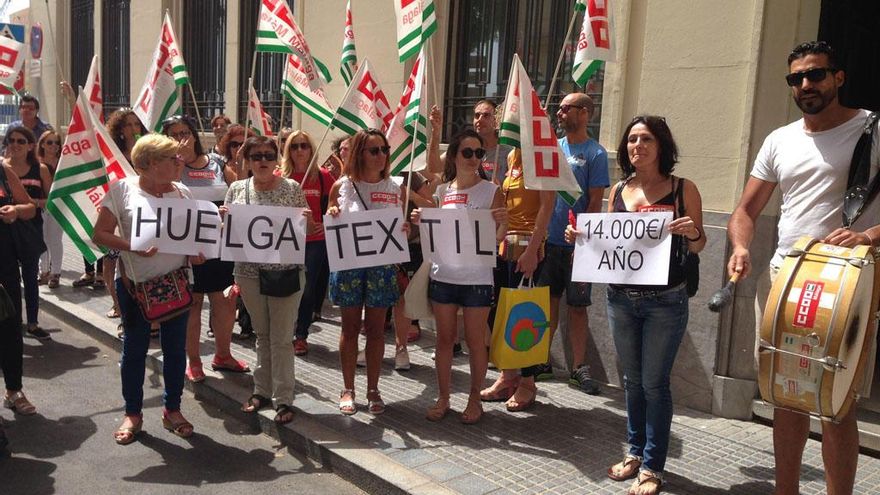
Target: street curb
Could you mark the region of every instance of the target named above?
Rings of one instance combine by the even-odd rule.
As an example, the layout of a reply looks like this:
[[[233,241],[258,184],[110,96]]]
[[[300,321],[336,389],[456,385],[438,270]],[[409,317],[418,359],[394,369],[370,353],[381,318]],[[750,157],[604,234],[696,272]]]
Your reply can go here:
[[[374,448],[322,424],[313,417],[313,414],[294,404],[295,420],[287,425],[278,425],[273,421],[274,413],[270,408],[254,415],[240,412],[241,401],[233,396],[239,392],[232,381],[212,378],[197,384],[187,381],[185,386],[197,399],[217,407],[226,413],[274,438],[293,450],[314,460],[368,493],[430,495],[457,494],[423,474],[409,468],[379,452]],[[105,345],[121,352],[122,342],[115,335],[115,329],[108,330],[86,319],[86,313],[74,303],[62,300],[52,293],[41,292],[41,309]],[[317,413],[340,415],[334,406],[299,395],[298,400],[308,404],[308,409]],[[156,374],[162,371],[162,349],[153,349],[148,352],[148,365]],[[357,420],[347,417],[340,421],[353,422]]]

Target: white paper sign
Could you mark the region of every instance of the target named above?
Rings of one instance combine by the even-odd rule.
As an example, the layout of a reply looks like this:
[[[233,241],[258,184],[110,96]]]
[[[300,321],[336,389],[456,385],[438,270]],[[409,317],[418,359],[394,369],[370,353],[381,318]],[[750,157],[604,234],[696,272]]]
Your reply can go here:
[[[359,212],[342,212],[335,219],[328,214],[323,217],[329,265],[330,271],[337,271],[386,265],[410,261],[410,256],[406,234],[402,231],[403,213],[400,208],[386,208]]]
[[[226,215],[222,240],[221,260],[228,261],[262,263],[305,264],[305,242],[307,221],[303,214],[304,208],[295,208],[287,206],[273,206],[242,204],[230,204]]]
[[[496,267],[496,224],[492,216],[491,210],[481,209],[456,209],[422,208],[419,227],[423,255],[424,259],[445,265],[464,267]]]
[[[157,198],[149,197],[136,199],[133,205],[133,215],[130,241],[132,250],[143,251],[155,246],[159,253],[168,254],[193,255],[203,254],[207,259],[219,257],[221,222],[217,206],[207,201],[177,198]]]
[[[577,218],[577,228],[581,233],[576,242],[574,255],[572,281],[643,285],[664,285],[668,283],[672,236],[667,227],[672,218],[672,212],[606,213],[579,214]]]

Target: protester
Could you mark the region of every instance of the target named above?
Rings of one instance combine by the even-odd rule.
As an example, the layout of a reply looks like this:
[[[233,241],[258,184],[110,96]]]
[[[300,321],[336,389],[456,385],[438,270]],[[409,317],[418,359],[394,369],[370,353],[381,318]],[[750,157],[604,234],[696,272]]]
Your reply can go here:
[[[14,261],[19,257],[12,236],[13,224],[18,221],[28,221],[36,215],[37,209],[12,167],[4,163],[0,172],[0,239],[0,281],[0,286],[11,299],[12,313],[0,316],[0,369],[3,373],[5,384],[4,406],[22,415],[31,415],[36,413],[36,408],[27,398],[22,391],[23,361],[23,342],[21,328],[22,315],[21,306],[21,282],[18,264]]]
[[[432,266],[428,292],[437,326],[436,363],[439,396],[436,404],[428,410],[426,416],[429,421],[440,421],[450,410],[450,387],[453,346],[457,335],[457,312],[462,308],[471,375],[468,403],[460,419],[463,424],[476,424],[483,414],[480,395],[487,369],[488,358],[486,345],[487,321],[493,293],[493,277],[491,268],[460,267],[443,265],[434,262]],[[475,131],[464,131],[451,140],[446,154],[443,178],[444,183],[439,185],[436,192],[440,208],[491,209],[493,218],[500,226],[506,224],[507,214],[501,189],[486,178],[482,166],[482,159],[487,155],[480,137]],[[413,221],[418,223],[421,209],[413,211]]]
[[[384,349],[383,331],[386,311],[397,303],[400,293],[397,280],[397,270],[393,264],[330,273],[330,301],[342,308],[342,324],[339,348],[344,387],[340,395],[339,410],[346,415],[356,414],[354,382],[357,356],[358,335],[363,325],[366,336],[365,356],[366,360],[368,412],[377,416],[385,411],[385,404],[377,388]],[[370,129],[356,133],[348,142],[351,148],[345,166],[346,174],[335,183],[331,191],[327,213],[334,217],[342,213],[389,208],[402,208],[403,189],[390,178],[389,144],[381,131]]]
[[[316,151],[313,140],[308,133],[299,130],[291,133],[285,142],[281,176],[294,180],[301,185],[312,214],[312,220],[318,227],[315,233],[308,236],[306,240],[305,257],[306,282],[296,321],[293,344],[295,354],[299,357],[308,353],[308,344],[307,340],[311,323],[321,318],[321,310],[327,290],[329,273],[325,236],[323,229],[323,214],[328,208],[330,191],[335,181],[328,171],[316,165],[312,165],[307,178],[306,173]]]
[[[607,474],[612,479],[620,481],[636,477],[629,491],[639,495],[652,495],[660,492],[669,445],[673,408],[670,386],[670,377],[675,358],[687,326],[688,316],[688,295],[680,248],[696,254],[706,246],[706,237],[702,222],[702,203],[700,194],[693,182],[672,175],[678,156],[678,148],[664,118],[656,116],[637,116],[627,125],[617,151],[619,164],[624,178],[610,190],[608,212],[626,212],[671,211],[675,217],[667,226],[673,236],[670,258],[668,284],[659,286],[610,284],[607,293],[608,321],[623,372],[627,411],[627,426],[629,449],[623,461],[610,467]],[[564,236],[571,242],[579,232],[569,225]],[[684,216],[679,216],[679,205],[683,200]]]
[[[63,241],[61,227],[52,215],[46,214],[43,219],[43,234],[47,249],[40,257],[40,274],[39,281],[40,285],[47,284],[50,289],[59,288],[63,257]],[[60,157],[62,143],[60,135],[53,130],[47,130],[39,139],[37,145],[37,156],[41,164],[47,167],[50,179],[54,177]],[[51,188],[51,180],[48,188]]]
[[[325,169],[336,179],[346,174],[344,167],[347,162],[350,148],[350,136],[343,136],[343,137],[333,140],[331,144],[331,154],[321,167]]]
[[[524,278],[536,282],[544,261],[544,250],[548,224],[554,207],[556,192],[527,189],[523,175],[521,149],[515,149],[508,156],[507,177],[503,180],[502,190],[508,215],[508,222],[505,236],[499,247],[498,265],[495,271],[495,295],[494,300],[497,304],[501,287],[516,289]],[[536,396],[535,376],[541,366],[531,366],[520,370],[505,369],[493,385],[480,393],[482,401],[506,401],[506,408],[512,412],[526,410],[534,404]],[[497,316],[494,306],[489,318],[490,326]]]
[[[211,118],[210,122],[215,140],[215,144],[211,151],[221,156],[223,155],[219,147],[219,143],[228,131],[228,127],[233,123],[225,114],[218,114]]]
[[[12,128],[19,127],[24,127],[31,131],[34,136],[41,136],[46,131],[52,128],[51,125],[41,120],[39,116],[40,106],[39,100],[32,95],[25,93],[20,96],[19,101],[19,114],[20,118],[9,123],[7,130],[7,135]]]
[[[237,124],[233,124],[228,127],[227,131],[217,145],[218,154],[222,159],[226,165],[225,174],[229,176],[234,176],[234,180],[240,180],[248,177],[243,170],[242,157],[240,153],[240,149],[246,138],[256,135],[252,131],[248,131],[246,135],[244,126]]]
[[[183,267],[190,263],[196,265],[203,262],[205,258],[162,253],[153,246],[143,251],[132,251],[129,240],[135,205],[151,197],[192,198],[187,186],[175,181],[180,174],[177,157],[179,144],[174,140],[162,135],[148,134],[137,141],[131,153],[133,164],[140,175],[113,182],[102,202],[93,236],[95,243],[121,252],[119,274],[116,283],[123,325],[125,329],[121,361],[122,392],[125,403],[125,416],[120,427],[114,434],[115,441],[122,446],[133,442],[142,429],[143,386],[146,360],[150,339],[150,323],[145,319],[131,292],[132,284],[147,281]],[[164,385],[163,427],[184,439],[193,435],[193,426],[181,415],[180,406],[186,362],[186,330],[189,310],[160,324]]]
[[[44,247],[42,210],[45,206],[52,179],[47,166],[40,164],[36,156],[36,139],[30,130],[21,126],[8,128],[4,142],[7,154],[3,164],[10,166],[31,199],[37,207],[36,215],[31,220],[23,220],[19,227],[12,231],[17,243],[28,247],[18,250],[17,258],[20,265],[26,306],[27,334],[41,340],[51,339],[49,333],[39,327],[38,321],[39,305],[39,260],[43,250],[36,247]]]
[[[215,258],[193,268],[193,304],[188,322],[186,348],[189,362],[186,371],[186,377],[195,384],[205,379],[200,353],[201,313],[206,293],[210,302],[209,332],[215,340],[215,352],[211,365],[214,371],[246,372],[250,370],[245,362],[232,357],[230,346],[235,314],[235,295],[223,292],[233,284],[233,263]],[[194,121],[187,117],[175,116],[164,121],[162,125],[163,133],[179,142],[178,158],[184,164],[180,181],[188,187],[194,199],[210,201],[222,207],[229,185],[233,182],[235,175],[227,165],[217,160],[210,160],[204,152]]]
[[[256,336],[257,365],[254,371],[254,392],[242,407],[242,412],[253,413],[274,403],[276,412],[275,422],[281,424],[292,422],[294,413],[291,407],[294,397],[294,355],[292,346],[293,326],[306,281],[302,266],[276,263],[255,263],[235,262],[235,282],[240,288],[241,295],[249,311]],[[247,168],[253,172],[253,176],[233,183],[227,192],[225,205],[220,211],[224,216],[230,204],[247,204],[304,208],[310,233],[315,229],[305,196],[300,186],[292,180],[276,176],[274,172],[277,165],[278,149],[275,140],[264,136],[256,136],[247,139],[241,149]],[[285,288],[296,290],[289,295],[280,297],[265,295],[260,273],[266,271],[276,272],[284,277]]]

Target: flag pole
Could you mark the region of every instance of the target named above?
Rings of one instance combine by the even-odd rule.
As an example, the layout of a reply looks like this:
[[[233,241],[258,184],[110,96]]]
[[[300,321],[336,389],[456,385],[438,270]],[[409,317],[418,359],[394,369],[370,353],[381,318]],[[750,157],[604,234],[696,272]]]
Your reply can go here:
[[[283,123],[285,113],[286,99],[282,91],[281,95],[282,99],[280,115],[279,122],[278,131],[276,135],[277,145],[280,151],[282,146],[281,139],[281,132],[284,128]]]
[[[342,103],[346,101],[354,85],[354,80],[352,80],[342,98],[339,104],[335,107],[333,115],[331,118],[331,124],[326,127],[321,139],[313,152],[311,160],[306,172],[305,177],[308,177],[310,172],[317,160],[317,153],[323,145],[329,132],[332,127],[332,123],[338,113],[338,110]]]
[[[544,103],[545,110],[549,105],[556,83],[566,50],[567,43],[571,36],[577,17],[578,12],[576,8],[572,17],[569,23],[567,31],[564,40],[550,84],[548,93]]]
[[[435,66],[433,48],[433,46],[430,40],[426,43],[428,46],[426,57],[430,58],[430,64],[432,87],[432,91],[434,98],[434,104],[441,108],[442,108],[442,103],[438,97],[437,90]]]
[[[187,86],[189,90],[190,97],[191,97],[199,126],[200,131],[204,135],[206,133],[200,113],[197,103],[192,85],[188,79]]]
[[[54,34],[53,24],[51,18],[51,10],[49,6],[49,1],[45,0],[46,7],[47,13],[47,18],[48,28],[49,34],[52,39],[52,45],[55,52],[56,62],[56,69],[61,80],[65,80],[64,74],[65,72],[61,64],[61,60],[60,53],[57,47],[56,40]]]

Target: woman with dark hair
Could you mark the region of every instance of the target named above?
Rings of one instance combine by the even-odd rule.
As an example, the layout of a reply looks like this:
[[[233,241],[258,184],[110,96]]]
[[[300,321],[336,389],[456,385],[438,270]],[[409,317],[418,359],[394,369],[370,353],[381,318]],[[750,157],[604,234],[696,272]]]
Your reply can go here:
[[[431,421],[438,421],[444,418],[450,408],[451,369],[454,344],[457,336],[457,312],[462,308],[470,365],[471,380],[467,405],[460,418],[463,424],[476,424],[483,414],[480,394],[487,370],[488,356],[485,340],[488,331],[487,322],[493,295],[493,269],[489,267],[478,268],[450,266],[436,263],[432,263],[428,293],[437,325],[436,364],[439,396],[435,405],[428,409],[426,418]],[[446,153],[442,183],[437,188],[435,196],[438,207],[450,209],[491,209],[493,217],[498,225],[505,225],[507,218],[504,197],[499,187],[484,176],[482,161],[486,154],[481,137],[475,131],[467,130],[457,135],[451,140]],[[414,223],[418,222],[421,211],[417,208],[412,215]]]
[[[702,222],[702,204],[700,194],[694,182],[671,175],[678,158],[678,149],[664,118],[656,116],[636,116],[626,128],[618,148],[618,161],[624,177],[609,191],[608,212],[629,212],[637,215],[641,212],[671,211],[675,218],[667,226],[673,237],[670,260],[668,284],[659,286],[609,284],[607,295],[607,310],[609,324],[623,371],[627,410],[627,431],[630,447],[623,460],[608,469],[607,476],[618,481],[636,478],[629,492],[644,495],[656,494],[660,491],[668,449],[673,410],[670,388],[670,374],[688,322],[688,297],[684,271],[681,264],[685,249],[696,254],[706,246],[706,237]],[[566,229],[566,239],[572,243],[579,232],[570,226]]]
[[[357,412],[354,386],[358,338],[362,325],[366,334],[365,365],[366,363],[368,412],[374,415],[385,413],[385,404],[378,389],[378,383],[384,350],[383,330],[387,309],[395,305],[400,295],[397,279],[397,268],[392,264],[330,273],[330,300],[342,308],[342,327],[339,350],[344,386],[340,394],[339,411],[347,416]],[[390,208],[403,209],[404,190],[390,178],[389,145],[383,133],[375,129],[359,130],[349,141],[351,149],[346,168],[347,173],[336,182],[331,189],[327,213],[334,217],[345,213]]]
[[[231,338],[235,315],[235,297],[232,290],[225,296],[224,291],[234,283],[233,274],[234,263],[215,258],[193,268],[193,304],[187,328],[187,353],[189,360],[185,377],[197,384],[205,379],[200,353],[201,314],[205,293],[210,301],[209,331],[213,333],[216,345],[211,367],[216,371],[246,372],[251,370],[244,361],[235,359],[231,353]],[[228,173],[228,167],[217,160],[212,160],[205,154],[193,120],[184,116],[175,116],[163,122],[163,133],[179,142],[178,157],[184,165],[180,180],[192,192],[193,198],[213,202],[219,206],[224,204],[228,188],[235,178],[235,173]]]
[[[40,285],[46,284],[52,289],[59,287],[63,257],[63,241],[61,228],[52,215],[46,215],[43,221],[43,230],[44,240],[48,249],[41,255],[40,260],[41,273],[39,279]],[[46,130],[37,142],[37,156],[41,164],[47,167],[50,179],[54,177],[61,152],[61,137],[55,130]],[[51,189],[51,179],[48,187]]]
[[[7,130],[4,142],[7,154],[3,164],[10,166],[38,209],[33,219],[29,220],[37,228],[26,231],[38,233],[42,241],[43,221],[41,211],[45,206],[52,179],[47,166],[40,164],[36,156],[36,138],[30,130],[20,125]],[[39,297],[38,279],[39,275],[39,258],[42,252],[18,252],[17,259],[20,264],[25,297],[28,334],[40,340],[50,339],[50,335],[38,325]]]

